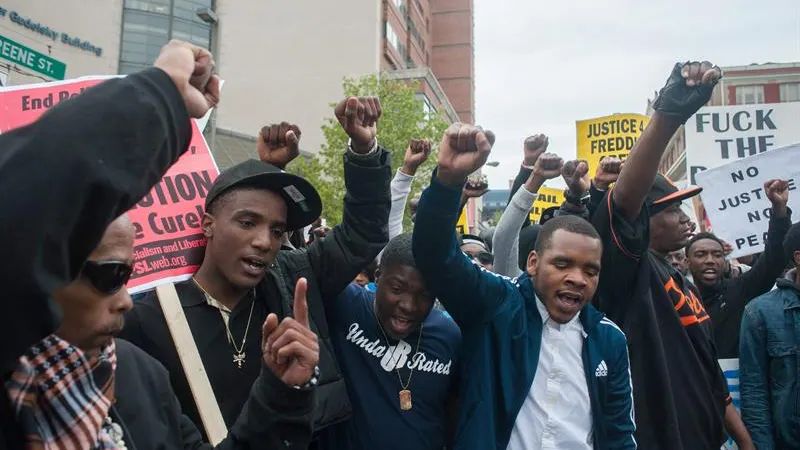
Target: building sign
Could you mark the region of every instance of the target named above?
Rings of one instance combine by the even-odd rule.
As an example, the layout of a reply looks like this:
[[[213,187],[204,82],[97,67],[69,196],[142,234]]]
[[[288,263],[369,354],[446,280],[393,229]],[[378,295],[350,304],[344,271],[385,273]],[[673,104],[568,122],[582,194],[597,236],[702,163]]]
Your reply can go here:
[[[22,45],[12,40],[0,35],[0,58],[8,61],[50,78],[57,80],[63,80],[65,76],[66,68],[65,64]]]
[[[577,158],[587,161],[592,178],[601,160],[606,157],[617,157],[624,160],[649,122],[649,117],[638,114],[614,114],[614,115],[576,122],[577,140]]]
[[[0,6],[0,18],[8,18],[12,22],[50,39],[53,41],[59,41],[65,44],[94,54],[99,58],[102,54],[102,48],[98,47],[87,41],[83,40],[78,37],[57,31],[47,26],[19,14],[15,11],[11,11]]]
[[[774,149],[800,142],[800,102],[706,107],[701,109],[685,123],[685,131],[687,174],[691,184],[698,184],[696,177],[699,172],[715,168]]]

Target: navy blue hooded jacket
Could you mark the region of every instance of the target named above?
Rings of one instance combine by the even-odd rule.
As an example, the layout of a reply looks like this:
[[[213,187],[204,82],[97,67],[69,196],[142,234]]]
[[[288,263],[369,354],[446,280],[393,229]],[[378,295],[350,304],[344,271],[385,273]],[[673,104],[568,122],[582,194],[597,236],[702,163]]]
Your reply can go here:
[[[415,260],[428,288],[437,296],[462,329],[461,375],[459,418],[454,449],[506,449],[518,414],[532,386],[539,358],[543,325],[531,278],[526,275],[514,280],[491,273],[472,263],[459,249],[455,232],[461,191],[441,184],[434,178],[420,199],[416,217],[413,244]],[[579,314],[586,335],[583,348],[583,364],[592,407],[595,449],[635,449],[632,389],[625,335],[616,325],[589,304]],[[597,369],[603,361],[607,367],[607,373]]]

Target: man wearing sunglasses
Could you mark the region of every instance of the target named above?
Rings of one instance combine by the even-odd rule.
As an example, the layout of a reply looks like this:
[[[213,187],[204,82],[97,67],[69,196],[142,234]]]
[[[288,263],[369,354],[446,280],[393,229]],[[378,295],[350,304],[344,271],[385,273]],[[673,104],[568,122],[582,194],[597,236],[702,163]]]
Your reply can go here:
[[[345,194],[343,220],[322,238],[299,250],[281,250],[285,231],[301,229],[321,216],[322,205],[319,194],[307,180],[281,170],[298,152],[299,130],[288,123],[266,127],[259,138],[258,151],[261,161],[250,160],[227,169],[215,181],[206,198],[202,229],[207,241],[203,263],[193,278],[175,286],[226,425],[234,425],[260,372],[260,324],[271,312],[283,317],[291,313],[292,292],[298,278],[307,278],[311,329],[320,337],[320,375],[317,407],[314,412],[315,431],[346,420],[351,412],[350,402],[330,338],[323,300],[335,300],[363,268],[375,258],[388,241],[387,225],[391,202],[390,189],[391,173],[389,152],[377,145],[375,124],[380,116],[380,102],[374,97],[351,97],[337,105],[335,113],[352,142],[344,153]],[[169,371],[174,389],[184,411],[199,426],[202,422],[155,292],[136,302],[126,319],[126,326],[121,337],[134,343],[163,364]]]
[[[169,381],[169,374],[160,363],[130,343],[113,339],[123,328],[125,312],[132,308],[132,300],[124,287],[131,274],[135,230],[128,216],[121,216],[109,226],[97,248],[90,254],[77,279],[52,295],[63,313],[61,324],[56,332],[30,348],[18,362],[6,384],[6,393],[12,404],[16,425],[27,448],[42,442],[45,448],[62,448],[76,441],[88,444],[85,448],[192,449],[205,445],[201,434],[189,418],[183,415]],[[250,393],[246,407],[218,447],[226,449],[305,449],[311,437],[311,415],[316,366],[319,354],[316,335],[308,329],[308,310],[305,297],[306,283],[300,280],[294,296],[294,318],[286,318],[279,324],[276,314],[271,314],[263,324],[263,338],[261,342],[260,373]],[[76,412],[75,405],[85,405],[86,410]]]

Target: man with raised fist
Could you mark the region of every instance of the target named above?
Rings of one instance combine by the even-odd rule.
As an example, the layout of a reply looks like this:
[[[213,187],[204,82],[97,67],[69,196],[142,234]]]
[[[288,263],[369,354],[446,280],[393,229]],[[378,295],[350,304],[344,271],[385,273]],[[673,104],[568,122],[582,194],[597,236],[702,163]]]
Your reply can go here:
[[[439,165],[429,186],[420,199],[413,238],[414,258],[427,286],[439,299],[461,328],[462,342],[460,379],[459,418],[454,448],[509,449],[550,448],[589,449],[598,448],[635,449],[632,401],[625,336],[617,327],[589,304],[596,290],[601,265],[602,245],[596,231],[589,222],[574,216],[557,217],[542,227],[535,250],[528,256],[527,272],[515,280],[491,273],[474,263],[459,250],[455,231],[462,188],[468,177],[486,162],[494,141],[493,133],[471,125],[453,124],[446,131],[440,146]],[[560,171],[557,160],[547,169],[540,163],[539,176],[557,176]]]
[[[293,289],[300,277],[308,280],[308,302],[310,327],[319,337],[320,344],[318,401],[313,412],[315,430],[346,420],[352,411],[340,368],[335,359],[323,303],[323,299],[334,299],[378,254],[388,241],[387,224],[390,207],[390,154],[377,142],[377,123],[381,114],[380,101],[374,97],[350,97],[337,104],[334,113],[351,140],[344,154],[345,194],[343,220],[322,239],[317,239],[307,247],[296,250],[281,250],[287,230],[300,230],[315,221],[321,214],[322,206],[319,194],[307,180],[282,170],[299,152],[300,129],[287,122],[265,126],[260,132],[257,150],[261,160],[248,160],[221,173],[207,194],[202,228],[207,241],[203,263],[192,279],[175,285],[226,425],[234,424],[260,371],[261,323],[273,312],[281,318],[291,314]],[[122,336],[139,346],[166,366],[183,410],[196,424],[201,425],[199,412],[156,297],[153,293],[134,304]]]
[[[591,218],[604,242],[603,271],[600,280],[597,307],[623,328],[629,343],[637,428],[636,439],[641,448],[671,450],[718,449],[724,441],[724,417],[730,400],[725,379],[720,369],[710,319],[695,287],[666,260],[670,252],[686,247],[692,234],[692,223],[680,207],[681,201],[698,194],[701,188],[679,189],[656,171],[670,138],[698,109],[705,105],[721,75],[720,69],[708,62],[677,63],[653,105],[655,111],[648,126],[626,160],[615,185],[606,194]]]

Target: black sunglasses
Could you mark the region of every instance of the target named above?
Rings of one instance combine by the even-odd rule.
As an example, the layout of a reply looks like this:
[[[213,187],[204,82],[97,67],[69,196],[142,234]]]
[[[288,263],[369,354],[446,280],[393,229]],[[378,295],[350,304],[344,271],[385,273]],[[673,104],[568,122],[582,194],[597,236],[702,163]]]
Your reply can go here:
[[[117,261],[106,261],[102,262],[86,261],[84,264],[81,272],[99,292],[108,295],[112,295],[118,292],[126,285],[130,278],[133,270],[129,264]]]

